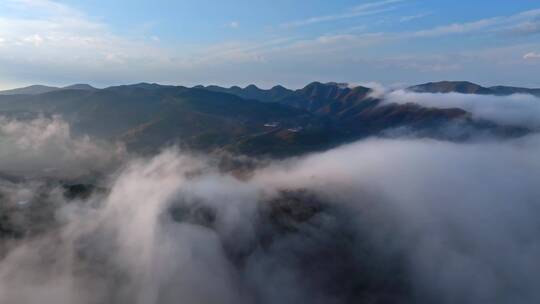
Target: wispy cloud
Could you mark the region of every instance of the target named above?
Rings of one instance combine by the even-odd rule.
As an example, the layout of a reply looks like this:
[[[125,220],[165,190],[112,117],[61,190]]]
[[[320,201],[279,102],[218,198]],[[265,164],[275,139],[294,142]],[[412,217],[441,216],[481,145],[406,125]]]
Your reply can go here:
[[[390,69],[397,68],[404,70],[409,70],[423,72],[429,72],[436,73],[454,71],[459,70],[463,68],[462,64],[454,58],[454,61],[449,60],[448,56],[440,56],[433,55],[429,56],[399,56],[386,58],[376,61],[381,67],[385,67]]]
[[[538,34],[540,34],[540,13],[539,15],[532,19],[518,24],[512,27],[508,30],[509,34],[513,35],[524,36],[528,36]]]
[[[484,19],[476,21],[465,23],[457,23],[436,27],[432,29],[421,30],[413,33],[413,36],[420,37],[434,37],[452,34],[459,34],[468,33],[488,28],[490,26],[496,25],[500,22],[500,18],[492,18],[488,19]]]
[[[290,22],[282,24],[282,27],[292,28],[297,27],[305,26],[318,23],[334,21],[337,20],[353,18],[363,16],[374,15],[382,13],[396,9],[395,5],[405,0],[382,0],[384,1],[373,2],[367,3],[353,7],[348,11],[343,13],[327,15],[312,17],[307,19]]]
[[[425,13],[416,14],[414,15],[404,16],[400,18],[400,22],[409,22],[414,20],[423,18],[432,15],[432,12],[427,12]]]
[[[514,34],[518,33],[523,34],[527,34],[540,33],[540,9],[535,9],[508,16],[502,16],[477,20],[463,23],[457,23],[436,27],[432,29],[421,30],[414,33],[414,36],[421,37],[435,37],[453,34],[465,34],[486,31],[494,33],[507,34]]]
[[[365,47],[370,47],[376,44],[387,43],[400,43],[406,40],[416,39],[437,38],[444,36],[455,35],[469,35],[473,34],[490,35],[501,35],[512,29],[516,28],[535,20],[540,17],[540,10],[530,10],[513,15],[488,18],[461,23],[456,23],[443,25],[433,28],[414,31],[407,31],[385,32],[353,34],[349,31],[342,33],[337,33],[330,35],[322,35],[313,39],[298,41],[292,44],[297,51],[299,48],[308,49],[310,53],[320,49],[333,50],[332,43],[341,49],[345,47],[354,50]],[[409,68],[417,70],[443,71],[452,70],[456,70],[460,68],[458,64],[451,62],[444,62],[438,59],[436,62],[422,63],[406,62],[402,60],[391,60],[392,65],[397,64],[405,68]],[[409,20],[422,17],[428,13],[412,16],[402,17]],[[380,6],[382,2],[377,2]]]
[[[79,11],[72,8],[68,6],[55,1],[45,0],[6,0],[6,4],[11,7],[17,9],[23,8],[27,10],[35,9],[39,9],[40,11],[57,15],[70,15],[74,17],[83,15]]]

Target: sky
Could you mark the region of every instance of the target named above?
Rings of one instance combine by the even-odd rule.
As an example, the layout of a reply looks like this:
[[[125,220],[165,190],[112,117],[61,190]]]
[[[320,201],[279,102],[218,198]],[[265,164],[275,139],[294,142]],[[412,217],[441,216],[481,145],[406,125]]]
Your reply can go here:
[[[255,84],[266,89],[278,83],[295,89],[313,81],[333,81],[357,84],[375,82],[387,85],[400,85],[442,80],[467,80],[486,85],[508,85],[540,87],[540,3],[536,0],[483,0],[477,1],[451,0],[294,0],[180,0],[176,1],[108,0],[1,0],[0,5],[0,90],[32,84],[61,85],[87,83],[100,87],[119,84],[146,82],[192,86],[197,84],[242,85]]]

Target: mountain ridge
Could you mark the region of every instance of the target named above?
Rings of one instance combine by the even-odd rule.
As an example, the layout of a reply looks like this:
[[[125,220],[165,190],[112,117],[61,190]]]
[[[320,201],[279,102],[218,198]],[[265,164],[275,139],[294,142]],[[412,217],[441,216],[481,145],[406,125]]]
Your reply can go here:
[[[430,108],[411,103],[405,104],[387,104],[375,95],[372,89],[360,86],[351,88],[342,84],[314,82],[301,89],[293,91],[278,87],[274,89],[286,92],[285,97],[269,102],[243,98],[234,94],[212,90],[200,86],[192,88],[145,83],[107,87],[103,89],[62,89],[34,95],[0,95],[0,115],[25,119],[29,117],[60,115],[71,125],[74,134],[88,135],[109,140],[119,140],[127,144],[128,148],[142,152],[153,152],[167,145],[176,144],[184,148],[208,151],[226,151],[256,155],[287,156],[322,150],[370,136],[378,136],[394,130],[407,130],[421,136],[457,140],[467,138],[468,130],[481,130],[505,137],[526,134],[526,129],[510,126],[501,126],[488,121],[477,121],[468,112],[458,108]],[[451,134],[443,130],[449,126],[462,126],[465,133]],[[260,91],[256,86],[247,86],[248,91]]]
[[[426,93],[455,93],[472,94],[495,95],[528,94],[540,96],[540,88],[532,88],[500,85],[490,86],[486,87],[469,81],[439,81],[435,82],[428,82],[407,87],[407,90]],[[345,90],[356,88],[344,83],[331,82],[325,83],[315,81],[302,88],[294,90],[287,88],[281,85],[276,85],[269,89],[262,89],[252,83],[243,88],[239,86],[223,87],[215,85],[198,85],[191,88],[202,89],[216,92],[227,93],[235,95],[245,99],[253,99],[265,102],[277,102],[282,99],[288,97],[301,90],[305,90],[313,86],[325,85],[334,87]],[[14,95],[18,94],[27,95],[37,95],[59,90],[75,89],[76,90],[99,90],[88,84],[80,83],[61,87],[41,85],[32,85],[24,87],[0,91],[0,95]],[[163,85],[156,83],[142,83],[106,87],[105,89],[111,88],[126,87],[152,88],[177,87],[173,85]]]
[[[70,85],[63,87],[59,87],[40,85],[32,85],[24,87],[7,90],[0,91],[0,95],[38,95],[56,91],[65,90],[97,90],[96,88],[88,84],[84,84],[76,84]]]
[[[437,82],[430,82],[409,87],[408,90],[421,93],[452,93],[473,94],[488,95],[505,96],[515,94],[528,94],[536,96],[540,96],[540,88],[528,88],[508,86],[498,85],[496,86],[486,87],[467,81],[441,81]]]

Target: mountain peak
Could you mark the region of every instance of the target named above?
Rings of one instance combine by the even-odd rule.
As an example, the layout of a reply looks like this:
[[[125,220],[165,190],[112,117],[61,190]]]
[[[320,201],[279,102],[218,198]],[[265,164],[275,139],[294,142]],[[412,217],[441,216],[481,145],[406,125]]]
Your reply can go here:
[[[415,92],[426,93],[452,93],[471,94],[494,95],[505,96],[515,94],[529,94],[537,96],[540,96],[540,89],[534,89],[506,86],[498,86],[486,87],[467,81],[442,81],[438,82],[431,82],[410,87],[408,89]]]
[[[432,93],[450,93],[477,94],[490,94],[489,89],[468,81],[441,81],[437,82],[431,82],[415,86],[409,88],[409,90],[417,92]]]
[[[256,86],[257,85],[251,84],[247,86],[243,89],[248,90],[261,90]]]
[[[67,89],[84,90],[96,90],[96,88],[88,84],[74,84],[61,88],[63,89]]]
[[[326,85],[318,81],[313,81],[315,82],[312,82],[305,86],[304,89],[306,88],[313,87],[320,87]]]

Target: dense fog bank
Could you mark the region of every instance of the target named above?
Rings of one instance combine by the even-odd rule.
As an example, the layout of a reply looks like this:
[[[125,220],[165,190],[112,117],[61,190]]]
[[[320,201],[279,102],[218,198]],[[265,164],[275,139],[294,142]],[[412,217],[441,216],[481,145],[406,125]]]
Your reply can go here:
[[[66,195],[66,188],[45,178],[16,180],[3,179],[0,184],[1,220],[0,302],[5,303],[216,303],[357,303],[361,301],[376,303],[510,303],[532,303],[540,300],[540,292],[535,287],[540,277],[540,268],[535,261],[540,253],[539,221],[537,216],[540,206],[540,137],[536,134],[514,140],[459,143],[417,139],[369,139],[321,153],[267,163],[250,172],[222,172],[214,157],[168,149],[153,157],[126,159],[102,181],[99,190],[83,188],[84,195]],[[29,128],[2,122],[3,134],[32,134],[55,127],[52,146],[49,141],[28,143],[29,147],[48,147],[52,153],[38,153],[30,157],[22,153],[3,150],[0,160],[1,170],[11,169],[9,160],[15,155],[32,160],[32,165],[45,169],[51,162],[67,162],[62,172],[82,174],[96,163],[96,159],[113,160],[120,153],[115,149],[71,138],[60,122],[49,121],[46,127]],[[15,149],[20,143],[14,142],[8,148]],[[58,151],[63,144],[71,148]]]

